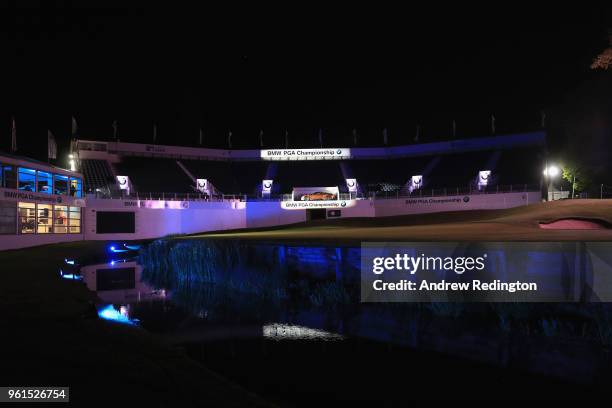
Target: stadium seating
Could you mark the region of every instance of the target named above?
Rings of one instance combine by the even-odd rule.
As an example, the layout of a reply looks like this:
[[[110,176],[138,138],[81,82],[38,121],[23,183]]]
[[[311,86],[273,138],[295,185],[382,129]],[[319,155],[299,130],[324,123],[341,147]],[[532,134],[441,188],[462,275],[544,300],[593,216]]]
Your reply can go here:
[[[325,187],[338,186],[341,192],[346,192],[345,178],[356,178],[362,193],[382,192],[407,193],[406,185],[413,175],[423,175],[425,189],[460,189],[465,192],[475,186],[479,170],[491,170],[493,174],[489,188],[498,185],[539,185],[543,156],[540,148],[522,148],[518,149],[495,150],[386,159],[321,160],[303,161],[238,161],[181,159],[181,163],[194,178],[206,178],[220,194],[257,196],[261,194],[261,182],[265,179],[273,179],[273,195],[290,193],[294,187]],[[115,166],[118,173],[130,177],[133,189],[140,193],[195,193],[195,183],[174,159],[135,157],[123,157],[121,162]],[[93,189],[114,183],[113,172],[108,163],[102,160],[83,160],[83,169],[87,181],[86,188]]]
[[[143,193],[157,193],[161,192],[176,193],[193,193],[195,190],[195,184],[177,164],[175,159],[162,159],[158,158],[154,159],[142,157],[124,157],[121,162],[115,165],[119,174],[129,176],[134,192]]]
[[[112,191],[115,185],[114,175],[109,163],[105,160],[83,159],[81,162],[81,167],[85,182],[85,192],[90,193],[94,192],[98,189],[102,189],[104,191]]]

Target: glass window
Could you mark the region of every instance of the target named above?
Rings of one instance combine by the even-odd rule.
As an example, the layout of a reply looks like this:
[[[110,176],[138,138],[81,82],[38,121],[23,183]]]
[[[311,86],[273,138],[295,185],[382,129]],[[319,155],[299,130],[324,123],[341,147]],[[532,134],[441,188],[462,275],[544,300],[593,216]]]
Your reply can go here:
[[[68,233],[68,206],[54,206],[54,233]]]
[[[80,233],[81,231],[81,211],[80,207],[69,207],[69,232],[72,233]]]
[[[55,194],[66,195],[68,194],[68,183],[69,179],[68,176],[65,176],[56,174],[54,176]]]
[[[16,203],[4,202],[0,201],[0,234],[16,234],[17,218],[17,207]]]
[[[47,172],[39,171],[37,173],[37,191],[40,192],[50,194],[53,192],[52,189],[52,174]]]
[[[25,191],[32,191],[32,192],[36,191],[36,171],[32,169],[24,168],[19,167],[19,180],[18,189]]]
[[[71,178],[70,181],[70,195],[74,197],[81,198],[82,196],[82,182],[80,178]]]
[[[53,232],[52,225],[52,206],[45,204],[38,204],[37,209],[37,233],[41,234],[42,233],[49,233]]]
[[[19,229],[20,233],[24,234],[35,233],[36,229],[36,209],[34,203],[30,203],[18,202],[19,222]]]
[[[15,167],[11,165],[4,164],[2,167],[2,178],[0,178],[0,187],[15,189],[17,186],[17,180]]]

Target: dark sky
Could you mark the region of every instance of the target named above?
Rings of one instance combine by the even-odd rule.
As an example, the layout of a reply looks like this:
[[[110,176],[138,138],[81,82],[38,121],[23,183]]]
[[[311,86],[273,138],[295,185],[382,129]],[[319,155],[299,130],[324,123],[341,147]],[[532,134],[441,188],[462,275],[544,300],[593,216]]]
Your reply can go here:
[[[205,129],[205,145],[222,146],[229,128],[233,131],[234,147],[256,145],[258,129],[264,128],[266,144],[281,147],[285,128],[293,146],[316,145],[318,127],[324,128],[326,144],[347,145],[352,127],[358,129],[363,144],[381,143],[381,128],[388,127],[391,144],[411,142],[416,124],[422,124],[424,140],[448,138],[453,117],[457,120],[458,136],[487,135],[490,114],[496,114],[498,133],[537,129],[540,110],[558,102],[563,95],[594,74],[588,68],[593,57],[606,46],[610,10],[593,4],[549,7],[446,6],[441,3],[429,9],[380,7],[332,9],[328,6],[305,3],[298,7],[242,8],[237,4],[227,10],[212,9],[152,8],[143,3],[88,1],[85,7],[69,1],[19,1],[0,10],[0,45],[3,76],[0,101],[0,149],[9,148],[11,114],[17,119],[19,153],[44,157],[47,127],[66,146],[70,131],[70,116],[76,116],[82,138],[110,139],[112,120],[117,118],[122,141],[150,141],[154,121],[158,123],[158,143],[196,144],[200,125]]]

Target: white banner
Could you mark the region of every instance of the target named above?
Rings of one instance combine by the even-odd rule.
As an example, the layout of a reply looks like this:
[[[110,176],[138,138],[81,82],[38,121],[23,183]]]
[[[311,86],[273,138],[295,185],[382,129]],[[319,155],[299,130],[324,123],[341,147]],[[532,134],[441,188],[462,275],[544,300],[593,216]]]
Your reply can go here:
[[[409,191],[410,193],[423,187],[423,176],[421,175],[413,175],[409,183]]]
[[[336,209],[340,209],[354,206],[356,202],[355,200],[328,200],[324,201],[281,201],[281,208],[286,210],[321,209],[325,209],[329,208]]]
[[[129,190],[129,177],[127,176],[116,176],[117,181],[118,185],[121,190]]]
[[[196,179],[196,183],[197,189],[198,190],[203,193],[210,194],[209,189],[208,179]]]
[[[484,171],[479,171],[478,180],[478,188],[485,187],[489,184],[489,182],[491,175],[491,171],[489,170],[482,170]]]
[[[263,180],[262,183],[262,194],[266,194],[268,195],[272,193],[273,180]]]
[[[260,157],[264,160],[330,160],[347,159],[351,157],[351,152],[349,148],[322,148],[318,149],[266,149],[260,151]]]
[[[349,193],[356,193],[357,191],[357,180],[355,179],[346,179],[346,183]]]

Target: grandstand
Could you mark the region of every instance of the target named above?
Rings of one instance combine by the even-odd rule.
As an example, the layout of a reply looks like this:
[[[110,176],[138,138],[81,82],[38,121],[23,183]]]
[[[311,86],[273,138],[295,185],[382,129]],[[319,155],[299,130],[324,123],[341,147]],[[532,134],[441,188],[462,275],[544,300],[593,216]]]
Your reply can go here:
[[[540,183],[541,169],[545,160],[543,147],[545,142],[544,133],[534,133],[401,146],[386,148],[354,148],[350,155],[335,159],[322,156],[315,159],[263,158],[263,151],[207,149],[143,145],[109,142],[105,148],[102,142],[81,141],[77,143],[80,162],[87,181],[87,191],[116,191],[115,175],[127,175],[131,183],[130,194],[143,195],[155,193],[198,194],[196,179],[207,179],[217,193],[255,198],[262,198],[262,180],[273,180],[273,186],[268,199],[290,194],[294,187],[338,187],[341,193],[347,193],[346,179],[356,179],[361,197],[391,193],[395,195],[423,194],[423,190],[414,192],[408,189],[408,183],[415,174],[423,176],[422,188],[434,195],[439,191],[470,192],[483,189],[476,186],[479,171],[490,170],[493,175],[485,189],[490,190],[509,185],[529,186],[535,190]],[[89,152],[96,146],[94,160]],[[101,159],[101,152],[105,152],[107,160]]]

